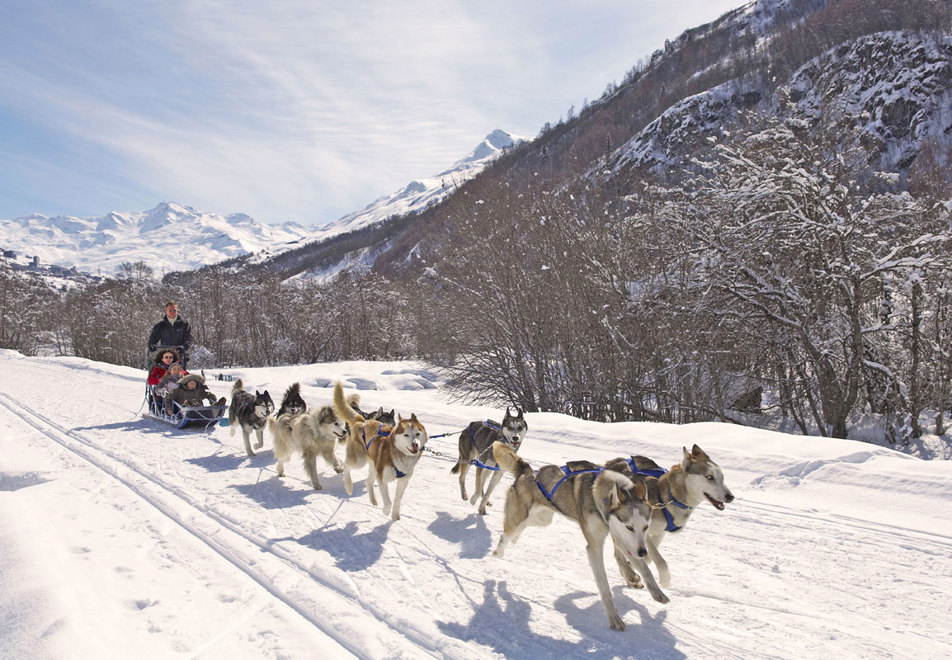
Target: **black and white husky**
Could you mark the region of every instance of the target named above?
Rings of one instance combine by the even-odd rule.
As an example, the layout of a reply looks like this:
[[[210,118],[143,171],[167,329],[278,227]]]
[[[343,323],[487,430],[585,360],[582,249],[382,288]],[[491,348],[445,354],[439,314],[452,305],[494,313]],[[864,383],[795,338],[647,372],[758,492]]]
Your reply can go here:
[[[286,391],[282,399],[281,405],[275,416],[277,418],[288,417],[292,417],[307,410],[307,405],[300,393],[300,387],[299,383],[293,383]]]
[[[654,599],[663,603],[669,602],[656,583],[644,559],[647,554],[646,536],[651,510],[646,500],[646,488],[643,479],[631,479],[623,474],[585,461],[571,462],[565,466],[547,465],[534,472],[530,465],[518,456],[510,445],[496,441],[492,449],[497,463],[516,478],[507,493],[504,511],[503,533],[493,554],[501,559],[509,543],[515,543],[526,526],[547,526],[557,511],[577,522],[585,539],[588,558],[610,626],[613,630],[623,630],[625,625],[615,607],[605,568],[603,552],[606,538],[610,535],[618,553],[640,573]]]
[[[516,407],[516,414],[512,414],[508,405],[501,425],[491,420],[471,422],[461,433],[459,439],[459,456],[457,464],[451,469],[451,473],[459,475],[460,494],[463,500],[470,499],[471,505],[479,501],[478,513],[485,516],[489,498],[502,476],[502,471],[497,470],[492,448],[494,442],[501,441],[510,445],[514,451],[518,451],[527,434],[528,426],[522,410]],[[471,462],[476,465],[475,490],[472,498],[468,498],[465,481]],[[486,471],[493,472],[484,493],[483,486]]]
[[[263,392],[256,391],[254,395],[244,391],[242,380],[238,379],[233,386],[228,414],[228,418],[230,426],[230,434],[234,436],[236,429],[236,423],[241,426],[246,453],[249,457],[255,455],[249,440],[251,432],[254,431],[257,437],[255,449],[260,449],[263,445],[263,437],[264,429],[269,417],[274,410],[274,404],[267,390]]]

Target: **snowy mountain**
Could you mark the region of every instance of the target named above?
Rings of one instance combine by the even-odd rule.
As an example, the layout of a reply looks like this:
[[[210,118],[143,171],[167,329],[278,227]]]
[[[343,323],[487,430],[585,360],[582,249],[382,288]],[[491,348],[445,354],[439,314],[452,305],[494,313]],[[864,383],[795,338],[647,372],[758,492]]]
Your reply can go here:
[[[142,261],[151,267],[157,276],[172,271],[190,270],[252,252],[274,243],[291,241],[307,234],[307,228],[292,222],[278,226],[259,223],[244,214],[220,215],[196,210],[180,204],[164,202],[149,211],[126,213],[111,212],[102,217],[82,218],[66,216],[49,217],[37,214],[10,220],[0,220],[0,249],[16,253],[16,262],[23,263],[37,256],[40,265],[52,264],[93,274],[111,276],[122,263]]]
[[[528,142],[531,138],[514,135],[498,128],[490,133],[468,154],[447,169],[425,178],[416,179],[397,191],[379,198],[360,210],[342,217],[291,243],[275,244],[243,261],[247,264],[260,264],[268,262],[292,250],[296,251],[294,258],[306,262],[308,254],[338,237],[374,228],[387,235],[384,226],[388,220],[417,214],[448,197],[463,183],[479,174],[504,151]],[[377,254],[388,247],[389,239],[375,244],[371,241],[344,259],[336,261],[326,267],[310,269],[291,268],[292,272],[311,279],[326,279],[345,268],[369,268]]]
[[[873,34],[828,51],[796,70],[788,82],[769,95],[758,80],[732,81],[686,99],[672,106],[624,145],[608,160],[611,171],[626,172],[638,167],[660,175],[677,168],[713,139],[729,139],[741,110],[750,109],[765,116],[791,117],[815,124],[824,113],[842,118],[841,126],[856,131],[869,155],[871,166],[880,171],[903,172],[913,162],[924,141],[946,141],[952,101],[947,89],[952,78],[952,39],[900,31]]]

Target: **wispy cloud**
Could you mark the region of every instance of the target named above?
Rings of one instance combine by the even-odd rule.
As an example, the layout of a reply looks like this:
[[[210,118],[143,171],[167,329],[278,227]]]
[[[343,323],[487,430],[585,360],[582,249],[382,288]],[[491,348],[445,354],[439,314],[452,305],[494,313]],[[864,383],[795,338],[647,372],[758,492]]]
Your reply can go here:
[[[0,165],[0,187],[0,216],[71,208],[79,215],[138,209],[143,199],[172,200],[223,213],[241,211],[266,221],[328,222],[417,177],[432,174],[458,159],[495,127],[531,135],[587,96],[590,100],[663,41],[742,2],[695,0],[679,3],[596,1],[591,3],[422,1],[412,3],[283,1],[267,5],[236,0],[208,0],[135,3],[64,0],[60,2],[6,3],[0,10],[0,132],[26,127],[51,149],[30,155],[31,141],[23,139]],[[696,20],[669,16],[698,11]],[[46,199],[49,208],[23,208]]]

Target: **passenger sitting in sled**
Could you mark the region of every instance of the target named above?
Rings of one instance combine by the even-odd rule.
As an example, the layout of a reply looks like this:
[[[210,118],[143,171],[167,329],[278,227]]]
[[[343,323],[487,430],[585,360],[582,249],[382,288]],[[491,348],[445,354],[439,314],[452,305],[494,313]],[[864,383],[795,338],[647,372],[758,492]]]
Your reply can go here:
[[[153,357],[153,366],[147,379],[147,384],[153,386],[158,385],[163,376],[165,375],[170,365],[179,361],[179,355],[177,350],[173,348],[160,348]]]
[[[201,406],[203,400],[207,400],[210,405],[225,405],[225,397],[216,400],[214,396],[205,385],[205,379],[199,374],[188,374],[180,380],[177,387],[165,396],[165,408],[167,414],[172,415],[177,412],[175,404],[181,407]]]
[[[169,366],[168,370],[161,379],[156,387],[156,396],[164,397],[178,387],[179,381],[188,374],[179,362],[174,362]]]

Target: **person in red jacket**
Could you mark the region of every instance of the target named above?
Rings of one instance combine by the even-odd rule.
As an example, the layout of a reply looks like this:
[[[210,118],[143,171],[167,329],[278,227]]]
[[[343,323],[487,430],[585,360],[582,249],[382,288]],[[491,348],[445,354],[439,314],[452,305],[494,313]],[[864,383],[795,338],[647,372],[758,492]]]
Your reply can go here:
[[[149,374],[147,381],[147,385],[157,385],[166,373],[170,365],[179,361],[179,356],[178,351],[172,348],[164,348],[157,351],[153,358],[154,365]]]

